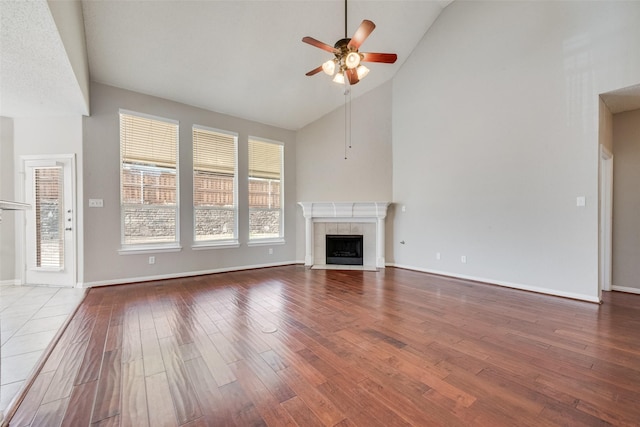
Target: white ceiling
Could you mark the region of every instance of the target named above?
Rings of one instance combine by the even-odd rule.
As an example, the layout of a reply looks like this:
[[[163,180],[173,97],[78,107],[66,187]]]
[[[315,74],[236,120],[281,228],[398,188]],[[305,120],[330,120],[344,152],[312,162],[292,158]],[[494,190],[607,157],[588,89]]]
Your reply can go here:
[[[89,72],[91,80],[196,106],[288,129],[299,129],[343,104],[342,89],[322,73],[308,78],[303,74],[331,58],[331,54],[301,42],[302,36],[311,36],[330,45],[344,36],[344,4],[342,0],[173,1],[149,0],[106,1],[82,0],[81,9],[86,37]],[[81,83],[71,64],[79,54],[70,59],[57,27],[69,24],[54,19],[47,0],[0,0],[0,116],[12,117],[87,114],[88,110]],[[377,27],[361,47],[361,51],[392,52],[399,54],[396,64],[367,64],[372,72],[352,90],[356,97],[391,79],[402,65],[450,0],[351,0],[348,4],[348,37],[364,18],[374,21]],[[640,108],[640,87],[636,86],[602,95],[603,99],[614,114]]]
[[[301,42],[302,37],[311,36],[331,45],[344,36],[344,4],[343,0],[179,1],[98,1],[82,0],[90,78],[94,81],[288,129],[298,129],[340,106],[344,101],[341,88],[322,73],[307,78],[304,74],[333,56],[329,53]],[[77,113],[82,104],[80,91],[72,86],[77,83],[45,0],[27,2],[2,0],[0,87],[2,91],[0,114],[11,117],[42,114]],[[348,34],[349,38],[364,18],[374,21],[377,27],[361,47],[361,51],[398,53],[396,64],[368,64],[371,73],[353,88],[353,96],[358,96],[391,79],[450,0],[435,1],[421,0],[353,0],[348,2]]]
[[[601,96],[611,113],[615,114],[627,111],[632,111],[640,108],[640,84],[602,94]]]
[[[43,116],[77,114],[87,114],[86,104],[49,8],[46,1],[16,1],[0,0],[0,116],[10,117]]]

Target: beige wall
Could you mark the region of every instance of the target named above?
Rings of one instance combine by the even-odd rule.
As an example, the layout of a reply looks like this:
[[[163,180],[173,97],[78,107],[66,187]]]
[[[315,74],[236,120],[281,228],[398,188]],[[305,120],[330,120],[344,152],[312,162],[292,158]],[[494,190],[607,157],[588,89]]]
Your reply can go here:
[[[598,157],[599,94],[640,83],[640,2],[507,2],[452,2],[442,13],[393,80],[393,202],[407,206],[406,213],[396,210],[394,224],[394,256],[396,265],[598,302]],[[585,207],[577,207],[578,195],[587,198]]]
[[[13,119],[0,116],[0,200],[14,201],[14,168],[13,145]],[[0,284],[6,283],[9,284],[13,283],[15,279],[15,267],[14,244],[15,235],[14,231],[15,223],[15,215],[23,215],[20,211],[13,212],[7,211],[2,213],[2,219],[0,225]]]
[[[339,108],[297,132],[297,153],[296,166],[297,186],[296,201],[330,202],[335,201],[390,201],[392,197],[391,101],[392,83],[389,82],[358,97],[359,85],[353,88],[353,101],[351,109],[351,134],[352,148],[347,148],[347,159],[345,159],[345,112],[344,107]],[[301,209],[297,209],[297,260],[304,261],[304,220]],[[340,87],[335,86],[329,81],[327,90],[335,90],[336,96],[343,97]],[[391,221],[387,219],[387,243],[392,235]],[[364,87],[366,80],[359,84]],[[387,250],[387,259],[391,256]]]
[[[296,150],[294,132],[197,108],[171,101],[95,83],[91,87],[91,117],[84,117],[84,185],[83,202],[85,209],[85,272],[84,279],[85,285],[122,282],[131,280],[186,275],[212,271],[293,262],[295,258],[296,174],[295,162]],[[119,160],[119,108],[180,121],[180,145],[180,241],[182,248],[180,252],[155,253],[155,265],[148,264],[149,253],[120,255]],[[239,248],[193,250],[192,167],[192,128],[194,124],[231,131],[238,133],[239,187]],[[249,135],[283,142],[285,149],[285,244],[266,246],[247,246],[248,232],[247,180],[241,178],[247,175],[247,142]],[[89,198],[103,199],[104,208],[88,208]],[[269,248],[273,248],[273,254],[268,253]]]
[[[640,292],[640,190],[640,126],[640,110],[637,110],[613,115],[614,179],[613,214],[613,251],[612,284],[614,289]]]

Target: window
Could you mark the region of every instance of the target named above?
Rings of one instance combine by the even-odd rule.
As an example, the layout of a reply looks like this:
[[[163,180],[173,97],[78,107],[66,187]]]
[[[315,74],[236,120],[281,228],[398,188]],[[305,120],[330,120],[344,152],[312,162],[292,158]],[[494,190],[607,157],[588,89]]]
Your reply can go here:
[[[136,245],[165,245],[179,242],[178,229],[178,122],[136,113],[120,111],[121,194],[121,238],[123,246]]]
[[[267,239],[283,239],[283,190],[282,186],[283,166],[283,145],[278,142],[249,138],[249,236],[250,240]]]
[[[193,158],[194,242],[214,242],[237,241],[237,135],[232,133],[198,126],[193,126]]]
[[[54,167],[37,167],[33,169],[34,198],[35,202],[36,248],[36,258],[35,267],[42,267],[58,269],[64,267],[64,229],[63,180],[63,167],[56,166]]]

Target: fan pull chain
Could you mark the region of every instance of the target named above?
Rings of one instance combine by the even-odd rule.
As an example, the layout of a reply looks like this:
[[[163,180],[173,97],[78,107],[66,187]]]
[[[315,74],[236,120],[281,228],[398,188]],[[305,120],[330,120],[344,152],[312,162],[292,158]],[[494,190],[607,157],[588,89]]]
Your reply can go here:
[[[349,93],[349,102],[348,100],[349,106],[349,147],[351,150],[352,146],[352,91],[350,88]]]
[[[347,108],[346,101],[347,97],[347,93],[345,90],[345,99],[344,118],[345,122],[344,129],[345,134],[344,135],[344,159],[347,160],[347,145],[348,131],[348,127]]]
[[[345,71],[345,89],[344,93],[345,99],[344,110],[344,114],[345,124],[344,129],[345,133],[344,137],[345,141],[344,144],[345,156],[345,160],[347,160],[347,144],[349,149],[352,147],[351,140],[351,88]]]

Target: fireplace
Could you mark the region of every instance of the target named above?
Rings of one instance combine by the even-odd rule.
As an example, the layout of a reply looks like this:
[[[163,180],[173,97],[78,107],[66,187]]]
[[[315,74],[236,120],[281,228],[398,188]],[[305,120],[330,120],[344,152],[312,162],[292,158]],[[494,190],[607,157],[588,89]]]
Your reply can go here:
[[[363,265],[363,235],[326,235],[326,264],[349,265]]]
[[[385,268],[385,219],[390,202],[297,202],[301,206],[305,222],[305,255],[304,262],[306,266],[319,269],[328,264],[326,248],[326,235],[337,235],[341,236],[356,235],[362,235],[362,262],[357,264],[337,266],[337,268],[352,269]]]

